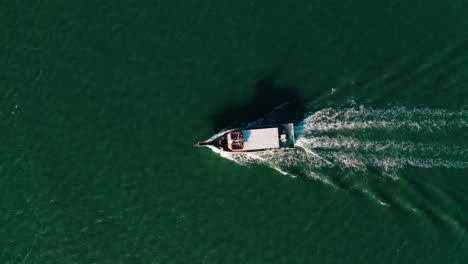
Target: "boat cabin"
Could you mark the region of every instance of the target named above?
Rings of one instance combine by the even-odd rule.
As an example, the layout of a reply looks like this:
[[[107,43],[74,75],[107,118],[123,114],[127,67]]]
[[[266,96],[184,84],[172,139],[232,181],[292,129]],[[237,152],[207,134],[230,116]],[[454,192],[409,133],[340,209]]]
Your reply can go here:
[[[232,131],[228,131],[210,141],[200,142],[194,145],[201,146],[211,145],[224,151],[237,152],[244,152],[261,151],[273,149],[277,149],[294,148],[295,139],[294,138],[294,128],[292,123],[284,124],[261,127],[257,127],[238,129]]]

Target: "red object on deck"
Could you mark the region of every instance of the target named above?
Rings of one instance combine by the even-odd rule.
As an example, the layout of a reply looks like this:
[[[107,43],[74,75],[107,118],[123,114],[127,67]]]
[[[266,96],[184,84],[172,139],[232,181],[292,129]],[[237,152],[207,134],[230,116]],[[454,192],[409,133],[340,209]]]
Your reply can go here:
[[[234,141],[233,143],[232,141],[231,147],[233,151],[240,150],[244,149],[243,148],[243,143],[240,141]]]

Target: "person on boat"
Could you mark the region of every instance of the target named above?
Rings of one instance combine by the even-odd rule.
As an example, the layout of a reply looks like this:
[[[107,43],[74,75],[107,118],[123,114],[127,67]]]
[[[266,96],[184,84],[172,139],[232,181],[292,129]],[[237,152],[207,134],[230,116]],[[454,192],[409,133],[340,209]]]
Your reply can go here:
[[[238,131],[234,131],[236,132],[231,132],[231,139],[233,140],[237,140],[242,139],[242,132]]]
[[[233,150],[239,150],[243,148],[243,143],[239,141],[236,141],[232,142],[231,146]]]

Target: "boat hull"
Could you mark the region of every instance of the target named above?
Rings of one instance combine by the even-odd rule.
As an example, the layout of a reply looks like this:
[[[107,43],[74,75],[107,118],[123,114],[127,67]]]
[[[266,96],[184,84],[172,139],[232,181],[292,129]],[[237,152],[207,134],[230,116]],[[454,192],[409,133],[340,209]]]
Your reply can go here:
[[[256,152],[269,150],[286,149],[293,149],[295,144],[294,131],[294,125],[290,123],[288,124],[283,124],[268,126],[251,127],[247,128],[241,128],[229,130],[212,139],[194,144],[194,146],[213,146],[223,151],[230,152]]]

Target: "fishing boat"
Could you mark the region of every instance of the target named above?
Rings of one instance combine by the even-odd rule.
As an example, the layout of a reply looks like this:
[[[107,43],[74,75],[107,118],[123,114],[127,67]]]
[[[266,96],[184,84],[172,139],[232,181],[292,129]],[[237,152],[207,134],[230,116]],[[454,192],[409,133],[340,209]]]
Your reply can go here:
[[[294,134],[294,126],[291,122],[287,124],[284,124],[268,126],[241,128],[229,130],[222,133],[218,136],[214,136],[210,139],[202,142],[195,143],[194,146],[212,146],[227,152],[254,152],[278,149],[289,149],[294,148],[295,141]]]

